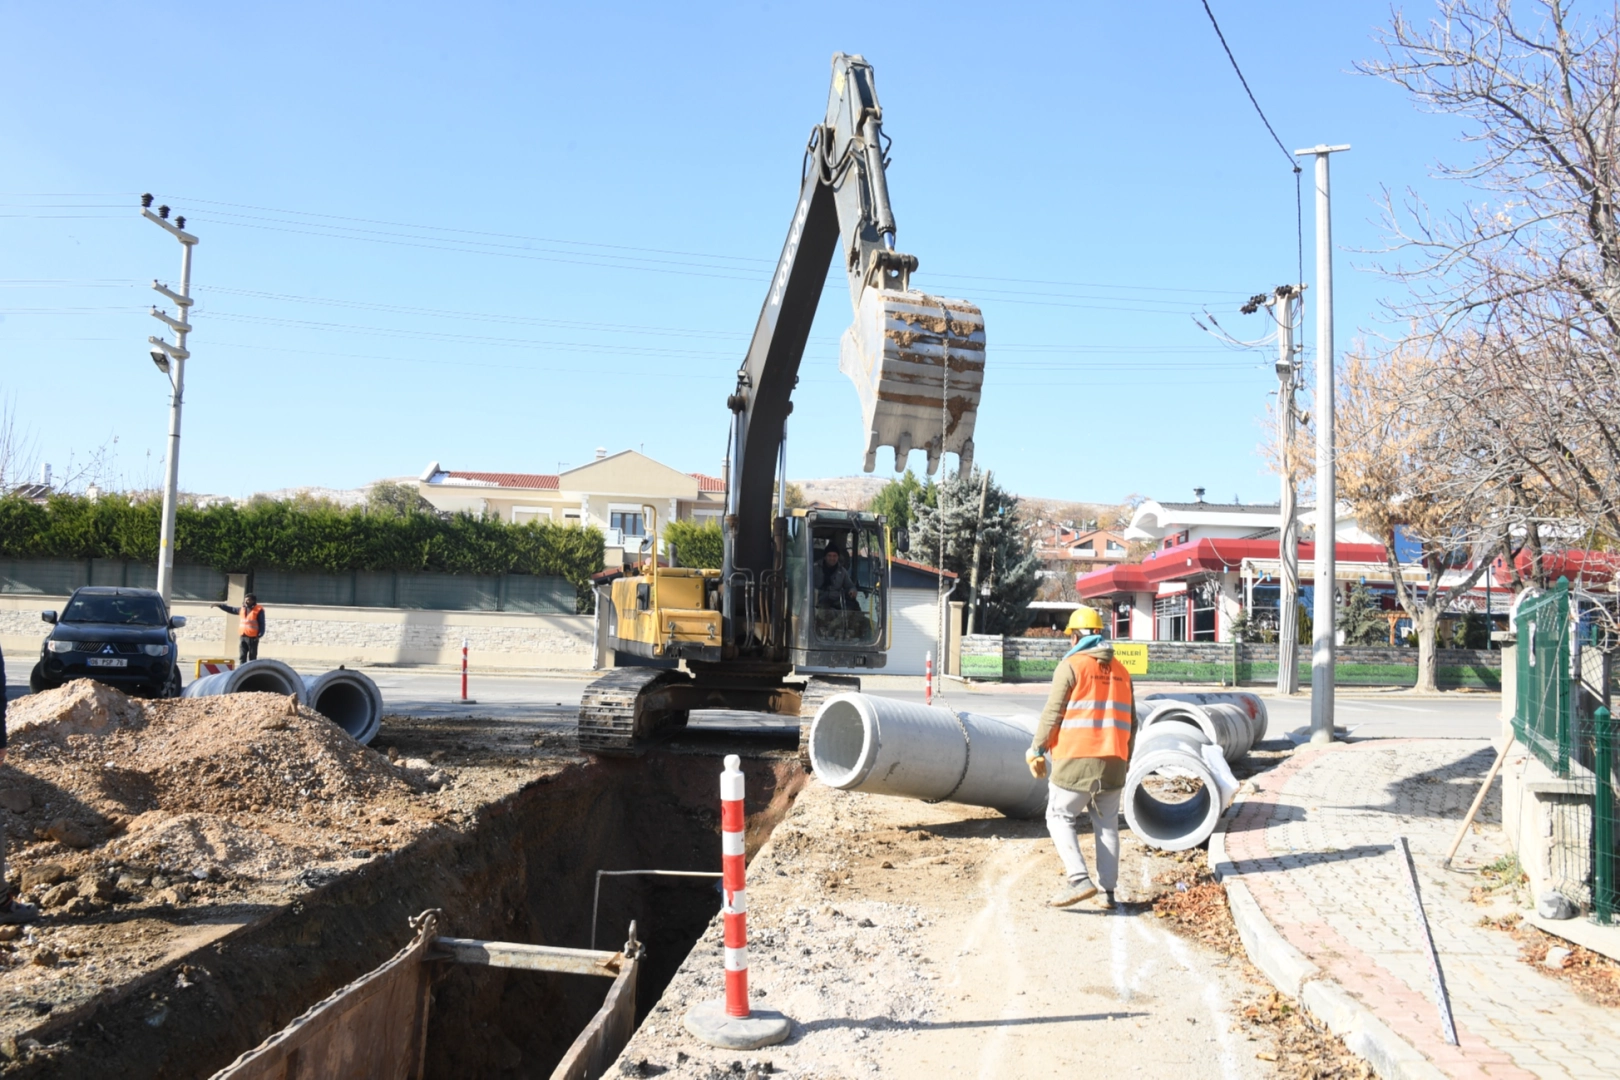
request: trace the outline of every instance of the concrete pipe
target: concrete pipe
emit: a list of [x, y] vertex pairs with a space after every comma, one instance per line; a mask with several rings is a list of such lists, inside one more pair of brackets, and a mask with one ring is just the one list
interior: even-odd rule
[[[1153, 695], [1137, 702], [1138, 730], [1123, 797], [1125, 815], [1132, 832], [1148, 846], [1177, 852], [1203, 844], [1213, 831], [1236, 783], [1225, 763], [1239, 760], [1262, 738], [1268, 721], [1264, 705], [1256, 695], [1241, 693], [1178, 693]], [[1167, 780], [1193, 781], [1197, 789], [1185, 800], [1173, 801], [1155, 795], [1144, 782], [1155, 775]]]
[[362, 745], [369, 744], [379, 730], [382, 711], [382, 698], [376, 684], [361, 672], [341, 668], [320, 675], [304, 677], [304, 702], [340, 727]]
[[1171, 721], [1189, 723], [1199, 728], [1211, 743], [1219, 746], [1227, 762], [1235, 762], [1248, 753], [1264, 736], [1269, 721], [1264, 703], [1257, 695], [1241, 692], [1176, 692], [1151, 695], [1137, 702], [1136, 712], [1139, 725], [1144, 729], [1160, 722]]
[[816, 777], [833, 788], [994, 808], [1011, 817], [1034, 818], [1045, 812], [1047, 783], [1030, 775], [1023, 755], [1033, 739], [1033, 725], [850, 692], [829, 698], [816, 714], [809, 733], [809, 753]]
[[288, 664], [272, 659], [258, 659], [239, 666], [232, 670], [196, 679], [184, 689], [182, 696], [190, 698], [247, 692], [261, 692], [296, 696], [300, 702], [304, 701], [304, 680]]

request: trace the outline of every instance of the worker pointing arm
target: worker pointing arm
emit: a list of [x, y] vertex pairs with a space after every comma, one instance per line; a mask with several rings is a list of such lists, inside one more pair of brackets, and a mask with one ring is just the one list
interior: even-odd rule
[[[1114, 657], [1111, 643], [1103, 638], [1101, 615], [1095, 608], [1079, 607], [1067, 625], [1071, 647], [1054, 672], [1052, 688], [1026, 757], [1033, 776], [1048, 776], [1047, 755], [1051, 758], [1046, 822], [1064, 866], [1066, 884], [1048, 903], [1065, 908], [1104, 891], [1103, 907], [1113, 907], [1118, 870], [1118, 816], [1134, 731], [1134, 694], [1129, 675]], [[1097, 878], [1093, 881], [1078, 842], [1079, 814], [1089, 811], [1096, 848]]]
[[230, 614], [239, 616], [239, 663], [246, 663], [257, 658], [258, 644], [265, 634], [266, 626], [265, 609], [257, 603], [256, 596], [251, 592], [244, 596], [241, 608], [222, 603], [215, 603], [215, 607]]

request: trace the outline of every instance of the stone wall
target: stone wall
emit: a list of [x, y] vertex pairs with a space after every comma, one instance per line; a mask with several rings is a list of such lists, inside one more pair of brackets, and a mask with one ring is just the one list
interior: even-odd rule
[[[1199, 642], [1148, 642], [1148, 681], [1236, 685], [1276, 684], [1278, 652], [1276, 645]], [[962, 677], [990, 681], [1047, 681], [1069, 647], [1066, 638], [1004, 638], [976, 635], [963, 638], [961, 668]], [[1412, 686], [1416, 680], [1417, 649], [1396, 647], [1342, 647], [1336, 651], [1336, 682], [1345, 686]], [[1440, 686], [1500, 689], [1502, 653], [1494, 650], [1441, 650], [1437, 658], [1437, 680]], [[1309, 648], [1302, 646], [1299, 670], [1302, 685], [1310, 685]]]
[[[280, 605], [267, 605], [267, 634], [259, 653], [304, 668], [323, 669], [343, 665], [459, 665], [462, 639], [468, 640], [471, 665], [481, 670], [527, 670], [590, 669], [593, 661], [593, 616]], [[50, 628], [39, 617], [40, 609], [62, 609], [67, 597], [19, 596], [0, 596], [0, 645], [9, 660], [8, 675], [12, 682], [24, 681]], [[183, 666], [200, 659], [237, 656], [236, 619], [206, 604], [176, 601], [172, 613], [187, 617], [187, 625], [176, 633]]]

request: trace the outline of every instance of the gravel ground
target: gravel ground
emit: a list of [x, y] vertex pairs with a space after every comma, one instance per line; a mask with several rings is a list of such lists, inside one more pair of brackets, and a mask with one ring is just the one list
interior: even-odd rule
[[795, 1022], [788, 1042], [745, 1054], [699, 1044], [681, 1025], [687, 1008], [723, 994], [718, 918], [618, 1061], [619, 1075], [715, 1078], [774, 1075], [811, 1080], [870, 1076], [1015, 1078], [1086, 1074], [1242, 1078], [1276, 1076], [1272, 1033], [1242, 1020], [1242, 1011], [1265, 997], [1241, 961], [1174, 935], [1152, 911], [1151, 900], [1174, 885], [1157, 882], [1180, 866], [1124, 837], [1119, 908], [1111, 913], [1086, 903], [1064, 911], [1044, 906], [1062, 875], [1043, 823], [1008, 820], [991, 811], [840, 792], [812, 782], [750, 866], [750, 975], [755, 1007], [782, 1011]]
[[8, 880], [43, 911], [38, 923], [0, 929], [0, 1065], [39, 1044], [34, 1036], [94, 1002], [115, 999], [171, 961], [275, 914], [315, 888], [438, 829], [457, 829], [473, 820], [479, 808], [534, 780], [538, 772], [577, 760], [570, 737], [533, 724], [473, 719], [387, 718], [371, 748], [361, 747], [325, 718], [282, 697], [260, 693], [142, 703], [96, 682], [81, 681], [11, 703], [11, 749], [0, 771], [0, 826], [8, 840]]

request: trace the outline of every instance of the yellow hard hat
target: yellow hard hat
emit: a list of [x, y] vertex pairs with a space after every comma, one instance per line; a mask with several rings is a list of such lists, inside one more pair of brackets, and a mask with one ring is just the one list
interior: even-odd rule
[[1065, 630], [1069, 632], [1100, 631], [1104, 628], [1100, 612], [1096, 609], [1088, 606], [1080, 606], [1071, 614]]

